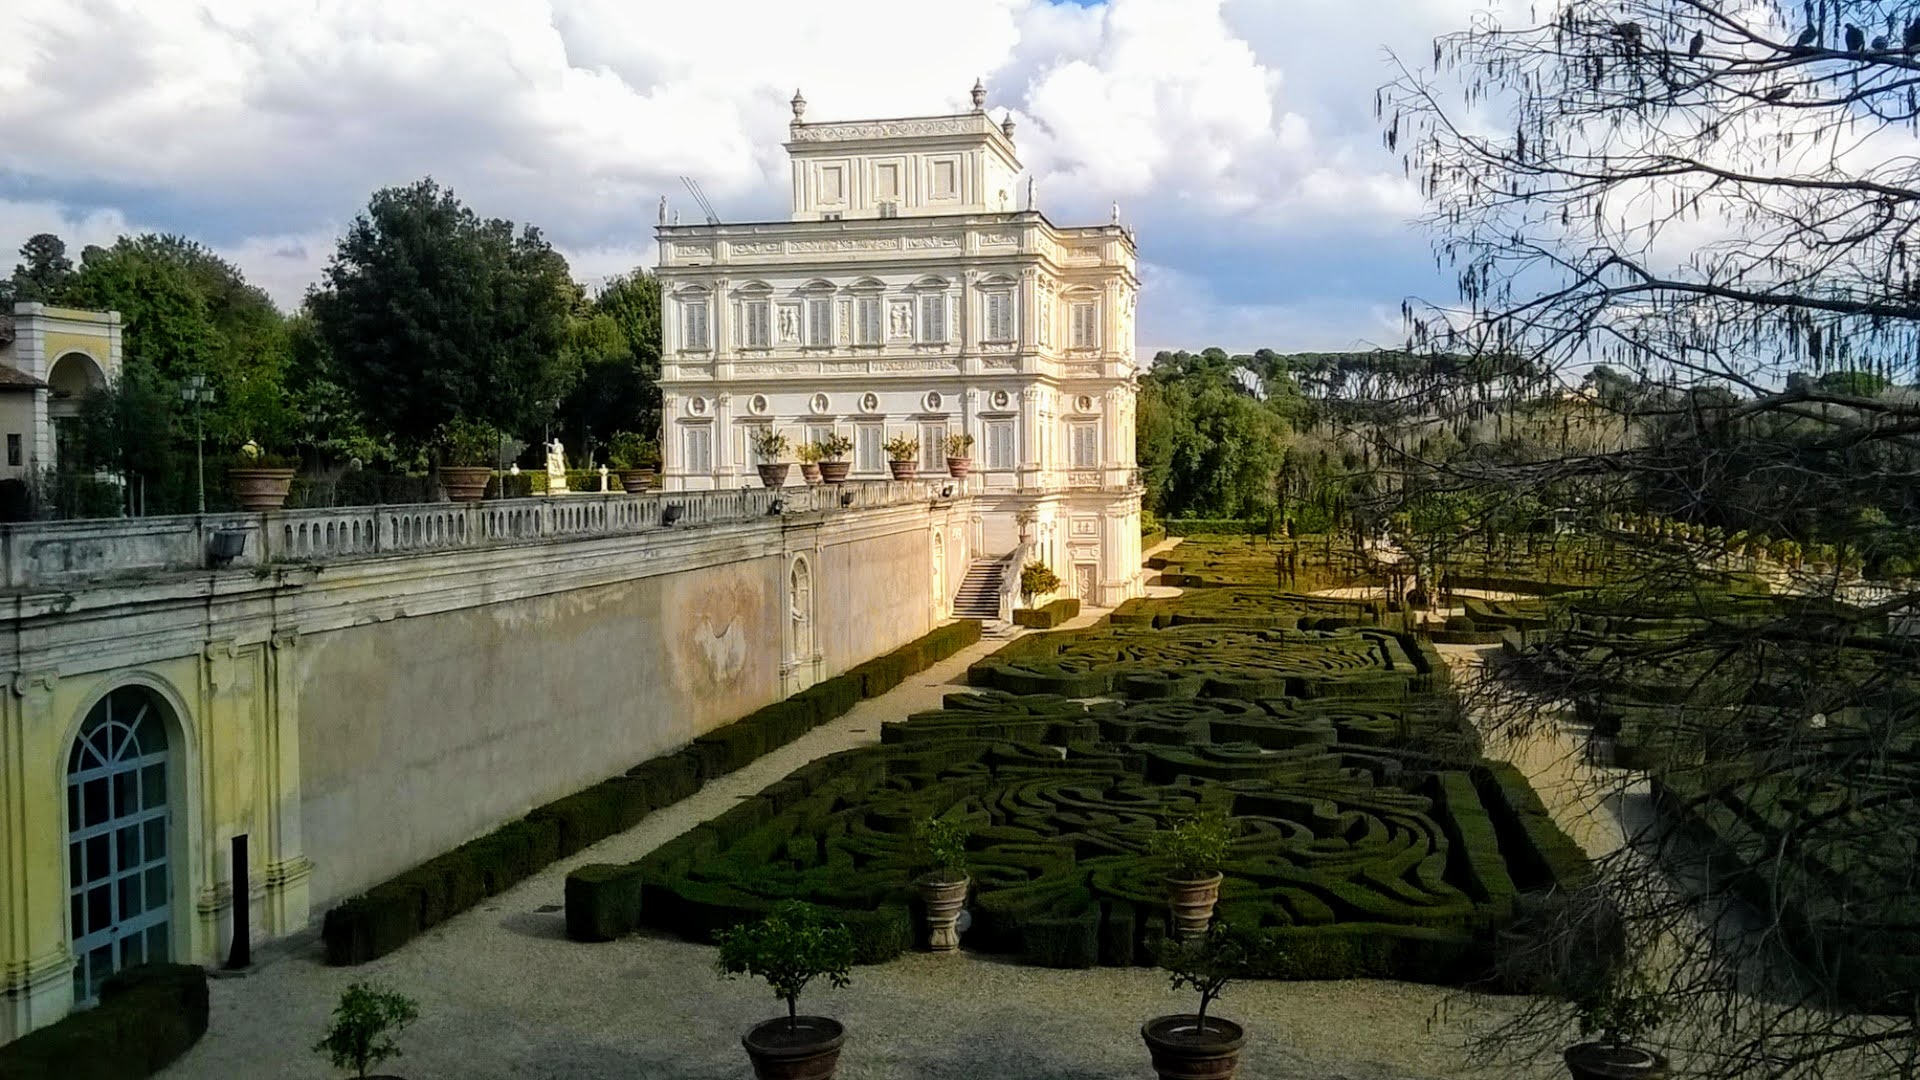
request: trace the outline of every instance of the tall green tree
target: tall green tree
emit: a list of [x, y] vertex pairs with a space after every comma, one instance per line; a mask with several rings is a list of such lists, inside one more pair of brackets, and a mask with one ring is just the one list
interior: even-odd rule
[[19, 250], [22, 262], [16, 265], [10, 279], [0, 283], [0, 302], [9, 307], [15, 302], [62, 303], [63, 290], [75, 271], [64, 242], [56, 234], [42, 233], [30, 237]]
[[658, 280], [642, 269], [610, 279], [590, 301], [582, 300], [570, 324], [568, 346], [581, 376], [560, 407], [560, 425], [570, 443], [584, 449], [605, 447], [616, 432], [631, 431], [656, 439], [659, 431], [660, 293]]
[[565, 261], [532, 226], [517, 231], [512, 221], [482, 218], [429, 177], [408, 186], [378, 190], [344, 236], [307, 304], [344, 384], [374, 426], [408, 450], [427, 449], [445, 423], [460, 416], [523, 434], [539, 427], [570, 388], [575, 373], [567, 349], [575, 292]]

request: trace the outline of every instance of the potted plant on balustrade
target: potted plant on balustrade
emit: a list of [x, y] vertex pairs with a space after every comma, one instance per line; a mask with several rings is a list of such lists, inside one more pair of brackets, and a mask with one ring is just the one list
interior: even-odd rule
[[723, 978], [743, 974], [764, 979], [788, 1008], [787, 1016], [759, 1023], [741, 1036], [757, 1077], [766, 1080], [826, 1080], [833, 1076], [845, 1037], [844, 1027], [830, 1018], [798, 1015], [797, 1000], [804, 988], [816, 978], [825, 978], [834, 988], [846, 988], [854, 955], [853, 937], [844, 926], [827, 921], [818, 908], [800, 901], [782, 902], [762, 921], [738, 926], [715, 935], [721, 952], [716, 965]]
[[967, 870], [966, 845], [970, 830], [963, 822], [931, 816], [916, 823], [915, 839], [921, 855], [921, 864], [931, 868], [913, 880], [926, 909], [929, 948], [935, 952], [955, 951], [959, 943], [958, 918], [967, 898], [970, 880]]
[[796, 452], [803, 478], [807, 484], [819, 484], [822, 480], [822, 471], [820, 462], [824, 454], [820, 442], [806, 442], [797, 447]]
[[488, 423], [462, 417], [454, 419], [442, 427], [437, 441], [441, 462], [438, 470], [440, 483], [449, 500], [455, 502], [477, 502], [483, 498], [501, 449], [501, 433]]
[[1019, 585], [1025, 607], [1033, 607], [1034, 597], [1042, 597], [1058, 590], [1062, 583], [1055, 573], [1044, 563], [1036, 561], [1025, 565], [1021, 571]]
[[947, 465], [950, 476], [957, 479], [964, 479], [969, 475], [972, 465], [971, 451], [975, 441], [971, 434], [960, 433], [948, 436], [946, 441]]
[[419, 1017], [417, 1003], [404, 995], [365, 983], [355, 982], [343, 992], [333, 1012], [331, 1021], [323, 1037], [313, 1048], [314, 1052], [326, 1055], [333, 1066], [363, 1080], [400, 1080], [391, 1076], [370, 1077], [368, 1070], [402, 1053], [393, 1038]]
[[1200, 993], [1198, 1013], [1163, 1015], [1146, 1022], [1140, 1030], [1161, 1080], [1231, 1080], [1237, 1071], [1239, 1055], [1247, 1040], [1245, 1029], [1233, 1021], [1207, 1016], [1208, 1009], [1232, 979], [1244, 976], [1250, 970], [1252, 953], [1242, 933], [1221, 923], [1200, 937], [1183, 941], [1169, 941], [1163, 948], [1158, 961], [1169, 972], [1172, 990], [1191, 989]]
[[1664, 1020], [1666, 1009], [1657, 989], [1636, 963], [1613, 964], [1573, 998], [1582, 1042], [1565, 1049], [1563, 1056], [1573, 1080], [1666, 1080], [1669, 1066], [1664, 1056], [1634, 1044]]
[[1176, 936], [1183, 939], [1195, 938], [1207, 932], [1224, 875], [1220, 871], [1229, 854], [1232, 838], [1232, 825], [1226, 814], [1218, 808], [1201, 808], [1176, 816], [1167, 827], [1148, 837], [1148, 853], [1167, 862], [1166, 891]]
[[289, 497], [291, 483], [295, 475], [294, 462], [265, 450], [250, 439], [237, 451], [228, 468], [229, 484], [234, 499], [241, 509], [251, 511], [269, 511], [281, 509]]
[[784, 486], [791, 465], [780, 460], [789, 448], [788, 438], [780, 434], [770, 425], [755, 430], [751, 436], [751, 446], [758, 460], [757, 470], [765, 488], [774, 489]]
[[845, 458], [853, 449], [853, 441], [835, 431], [819, 443], [822, 455], [820, 465], [823, 481], [829, 483], [843, 483], [847, 478], [851, 465]]
[[657, 473], [657, 467], [660, 459], [658, 445], [653, 441], [637, 433], [623, 431], [613, 435], [609, 443], [609, 462], [618, 471], [623, 488], [627, 493], [640, 494], [649, 490]]
[[903, 434], [887, 440], [883, 446], [888, 456], [891, 473], [895, 480], [913, 480], [917, 472], [917, 457], [920, 447], [919, 441], [912, 436]]

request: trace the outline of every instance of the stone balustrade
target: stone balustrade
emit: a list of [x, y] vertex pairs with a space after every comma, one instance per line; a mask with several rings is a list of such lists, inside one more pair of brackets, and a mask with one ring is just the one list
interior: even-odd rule
[[0, 579], [8, 589], [58, 588], [95, 581], [206, 569], [213, 565], [218, 533], [245, 537], [240, 554], [223, 564], [229, 568], [256, 569], [280, 563], [324, 561], [439, 550], [471, 550], [560, 539], [606, 537], [751, 520], [771, 514], [776, 500], [785, 514], [863, 509], [939, 499], [948, 482], [937, 477], [929, 480], [646, 494], [576, 494], [471, 503], [430, 503], [24, 523], [0, 526]]

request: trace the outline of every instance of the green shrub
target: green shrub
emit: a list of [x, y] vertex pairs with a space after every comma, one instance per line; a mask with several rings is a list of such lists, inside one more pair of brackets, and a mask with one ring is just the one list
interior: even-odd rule
[[365, 1078], [369, 1069], [402, 1054], [393, 1038], [419, 1017], [417, 1003], [404, 995], [363, 983], [354, 983], [343, 992], [333, 1012], [328, 1029], [313, 1050], [326, 1056], [335, 1068], [352, 1071], [356, 1077]]
[[390, 887], [382, 885], [329, 910], [323, 920], [322, 937], [328, 963], [335, 965], [360, 964], [387, 954], [405, 943], [420, 931], [421, 900], [418, 889], [402, 885]]
[[207, 1031], [210, 1008], [205, 970], [193, 965], [146, 964], [113, 974], [101, 987], [99, 1005], [72, 1014], [0, 1048], [0, 1080], [139, 1080], [153, 1075], [182, 1055]]
[[1035, 609], [1031, 608], [1018, 610], [1013, 613], [1013, 621], [1019, 626], [1042, 629], [1050, 629], [1076, 617], [1080, 610], [1080, 600], [1073, 598], [1062, 598]]
[[849, 986], [849, 969], [854, 961], [854, 942], [846, 927], [828, 920], [820, 909], [805, 903], [789, 902], [778, 905], [765, 919], [753, 924], [731, 928], [718, 935], [720, 954], [716, 965], [724, 978], [742, 974], [764, 979], [776, 995], [787, 1003], [790, 1022], [797, 1014], [797, 1000], [807, 985], [817, 978], [825, 978], [835, 989]]
[[642, 897], [642, 877], [639, 867], [632, 865], [592, 864], [578, 868], [567, 875], [564, 889], [565, 919], [568, 936], [574, 940], [588, 942], [609, 941], [629, 933], [640, 924]]

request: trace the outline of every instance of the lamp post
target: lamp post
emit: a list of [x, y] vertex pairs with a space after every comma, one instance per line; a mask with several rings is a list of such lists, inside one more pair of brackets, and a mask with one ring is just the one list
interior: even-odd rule
[[207, 386], [206, 375], [195, 374], [188, 377], [180, 392], [182, 400], [192, 405], [195, 421], [196, 439], [197, 512], [203, 516], [206, 511], [204, 475], [204, 441], [201, 405], [214, 399], [214, 390]]

